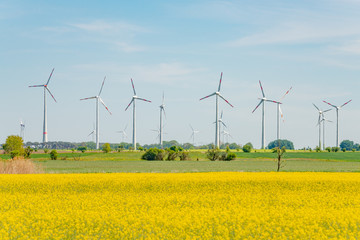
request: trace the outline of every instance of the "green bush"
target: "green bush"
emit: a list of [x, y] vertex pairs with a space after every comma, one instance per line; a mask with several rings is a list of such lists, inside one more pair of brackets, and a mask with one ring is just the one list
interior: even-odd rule
[[318, 145], [315, 150], [317, 152], [321, 152], [321, 149]]
[[44, 147], [44, 152], [46, 155], [49, 151], [49, 149], [45, 148]]
[[190, 160], [189, 153], [189, 152], [182, 151], [179, 155], [179, 157], [181, 161]]
[[150, 161], [159, 160], [164, 160], [165, 155], [165, 151], [161, 149], [155, 148], [151, 148], [147, 150], [146, 150], [144, 154], [142, 155], [141, 159]]
[[86, 146], [81, 146], [77, 148], [77, 150], [83, 152], [81, 153], [86, 153], [84, 152], [88, 149], [87, 148]]
[[345, 152], [346, 152], [346, 148], [342, 148], [342, 151]]
[[31, 157], [31, 155], [34, 150], [29, 146], [25, 148], [24, 153], [24, 157], [28, 159], [32, 158]]
[[214, 146], [213, 144], [212, 147], [212, 148], [207, 150], [206, 156], [209, 160], [214, 161], [219, 159], [220, 157], [220, 152], [219, 148]]
[[326, 149], [325, 150], [329, 152], [331, 152], [332, 149], [330, 147], [326, 147]]
[[332, 147], [331, 151], [332, 149], [332, 152], [336, 152], [340, 151], [340, 148], [338, 147]]
[[111, 150], [110, 144], [108, 143], [104, 143], [102, 147], [102, 151], [105, 153], [109, 153]]
[[58, 156], [58, 154], [56, 150], [55, 149], [50, 152], [50, 156], [51, 160], [57, 160]]
[[252, 147], [251, 146], [246, 144], [246, 145], [243, 146], [243, 152], [248, 153], [250, 153], [252, 149]]

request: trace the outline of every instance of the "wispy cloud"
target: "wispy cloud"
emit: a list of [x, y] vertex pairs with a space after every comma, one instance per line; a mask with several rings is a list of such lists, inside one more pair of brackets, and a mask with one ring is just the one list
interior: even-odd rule
[[149, 29], [133, 24], [128, 23], [123, 21], [114, 21], [116, 22], [101, 20], [95, 20], [93, 21], [77, 23], [70, 23], [64, 24], [60, 26], [50, 26], [42, 27], [41, 31], [51, 32], [64, 37], [68, 37], [73, 40], [80, 39], [83, 41], [106, 44], [115, 50], [125, 52], [139, 52], [144, 51], [148, 48], [135, 43], [135, 40], [138, 35], [150, 32]]
[[148, 30], [142, 27], [132, 24], [130, 24], [126, 22], [116, 21], [118, 22], [112, 22], [101, 20], [95, 20], [95, 21], [84, 23], [78, 23], [68, 24], [71, 26], [78, 29], [91, 32], [107, 32], [113, 34], [121, 32], [147, 32]]
[[227, 45], [235, 47], [238, 46], [264, 45], [269, 44], [288, 44], [311, 43], [325, 42], [330, 40], [333, 41], [337, 39], [347, 37], [356, 36], [360, 34], [360, 30], [356, 28], [350, 27], [345, 27], [341, 25], [317, 24], [303, 23], [289, 23], [255, 34], [243, 37], [233, 41], [228, 42]]

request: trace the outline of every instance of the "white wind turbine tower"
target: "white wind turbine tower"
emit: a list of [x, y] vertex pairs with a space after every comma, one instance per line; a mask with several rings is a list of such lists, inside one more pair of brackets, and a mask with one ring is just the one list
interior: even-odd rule
[[195, 134], [199, 133], [199, 131], [198, 130], [194, 130], [194, 128], [190, 125], [189, 125], [192, 130], [192, 134], [191, 134], [190, 138], [192, 138], [193, 142], [194, 147], [195, 145]]
[[159, 135], [159, 139], [160, 145], [162, 148], [163, 144], [163, 119], [162, 117], [163, 113], [165, 118], [166, 116], [165, 111], [164, 96], [164, 92], [162, 98], [162, 104], [158, 107], [160, 107], [160, 118]]
[[99, 143], [100, 145], [99, 138], [99, 102], [103, 103], [102, 104], [110, 114], [112, 114], [109, 110], [107, 106], [106, 106], [104, 102], [101, 98], [100, 96], [103, 88], [106, 77], [105, 75], [102, 85], [98, 95], [96, 96], [81, 99], [79, 100], [83, 100], [96, 99], [96, 149], [99, 149]]
[[232, 107], [233, 107], [233, 105], [229, 103], [229, 101], [224, 98], [220, 93], [222, 78], [223, 73], [221, 73], [220, 81], [219, 83], [218, 90], [215, 92], [211, 94], [200, 99], [201, 100], [208, 98], [214, 95], [216, 96], [216, 117], [215, 121], [216, 125], [215, 132], [215, 146], [218, 147], [219, 147], [220, 143], [220, 138], [219, 125], [218, 106], [219, 108], [218, 97], [220, 97], [221, 98]]
[[25, 124], [21, 119], [20, 121], [20, 136], [23, 140], [25, 143], [24, 135], [25, 137]]
[[[220, 117], [218, 121], [219, 123], [219, 134], [223, 133], [221, 130], [221, 125], [223, 125], [223, 127], [227, 128], [227, 127], [223, 120], [222, 119], [223, 115], [223, 111], [221, 111]], [[224, 142], [224, 139], [223, 140]], [[220, 144], [221, 146], [221, 143]]]
[[263, 98], [259, 98], [260, 100], [259, 104], [256, 107], [252, 112], [253, 113], [255, 112], [258, 107], [262, 104], [262, 138], [261, 149], [265, 149], [265, 102], [271, 102], [279, 104], [281, 104], [281, 103], [276, 101], [267, 99], [265, 96], [263, 88], [260, 79], [259, 81], [260, 86], [262, 93]]
[[132, 142], [134, 150], [136, 150], [136, 107], [135, 109], [136, 104], [136, 100], [141, 100], [147, 102], [152, 102], [149, 100], [147, 100], [143, 98], [138, 97], [136, 94], [135, 88], [133, 82], [132, 78], [131, 81], [134, 94], [131, 101], [130, 102], [126, 108], [125, 111], [128, 109], [131, 104], [133, 104], [133, 137]]
[[277, 102], [277, 139], [279, 142], [280, 138], [280, 113], [281, 115], [281, 119], [283, 116], [283, 112], [282, 114], [281, 106], [282, 102], [281, 102], [290, 91], [292, 88], [291, 86], [290, 88], [283, 96], [280, 100], [281, 101]]
[[324, 113], [322, 116], [322, 120], [321, 121], [323, 125], [323, 151], [325, 148], [325, 122], [333, 122], [329, 120], [324, 117]]
[[[324, 113], [330, 111], [331, 109], [324, 110], [324, 111], [320, 109], [313, 103], [314, 107], [318, 110], [319, 115], [318, 119], [318, 123], [317, 126], [319, 126], [319, 145], [318, 145], [321, 150], [321, 148], [321, 123], [324, 118]], [[325, 140], [325, 129], [323, 126], [323, 143]], [[325, 125], [325, 122], [322, 123]], [[325, 148], [322, 149], [323, 151]]]
[[324, 101], [323, 102], [335, 108], [336, 110], [337, 121], [336, 130], [336, 147], [339, 147], [339, 110], [346, 105], [352, 101], [353, 100], [350, 100], [348, 101], [342, 105], [340, 106], [336, 106], [328, 102]]
[[51, 92], [48, 87], [48, 85], [54, 71], [54, 68], [53, 68], [51, 73], [46, 84], [41, 85], [37, 85], [29, 86], [30, 87], [43, 87], [44, 89], [44, 112], [43, 129], [43, 143], [46, 143], [48, 141], [47, 134], [47, 113], [46, 96], [46, 91], [48, 91], [50, 95], [51, 95], [55, 102], [56, 102], [56, 100]]

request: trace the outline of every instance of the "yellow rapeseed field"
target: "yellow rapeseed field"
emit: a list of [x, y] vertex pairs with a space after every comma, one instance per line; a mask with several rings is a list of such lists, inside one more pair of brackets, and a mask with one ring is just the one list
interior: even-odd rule
[[360, 174], [356, 173], [190, 173], [172, 174], [137, 173], [133, 174], [72, 174], [0, 175], [0, 239], [330, 239], [358, 239], [360, 235]]

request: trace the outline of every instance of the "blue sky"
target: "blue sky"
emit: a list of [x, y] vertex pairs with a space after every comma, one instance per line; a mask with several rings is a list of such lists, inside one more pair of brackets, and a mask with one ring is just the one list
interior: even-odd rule
[[[221, 93], [236, 107], [232, 108], [221, 102], [220, 107], [224, 112], [224, 120], [232, 137], [229, 141], [241, 144], [252, 142], [256, 148], [261, 146], [261, 111], [251, 112], [258, 102], [257, 98], [261, 96], [258, 80], [262, 81], [267, 97], [278, 100], [291, 85], [293, 90], [284, 100], [283, 109], [286, 119], [281, 125], [281, 137], [293, 141], [296, 148], [317, 146], [317, 113], [313, 103], [326, 110], [323, 100], [339, 105], [352, 98], [354, 100], [340, 111], [340, 138], [360, 142], [359, 131], [357, 127], [360, 112], [357, 106], [358, 101], [360, 62], [360, 38], [359, 19], [360, 1], [354, 0], [314, 1], [177, 1], [59, 1], [0, 1], [0, 8], [0, 68], [2, 113], [0, 132], [0, 142], [4, 142], [7, 135], [20, 133], [19, 119], [23, 119], [26, 124], [25, 141], [42, 141], [43, 98], [41, 89], [30, 89], [29, 85], [45, 83], [54, 66], [55, 70], [49, 86], [59, 103], [48, 101], [48, 141], [90, 141], [92, 137], [86, 137], [92, 130], [95, 119], [95, 101], [80, 101], [78, 99], [98, 94], [103, 77], [108, 77], [101, 96], [112, 112], [111, 117], [102, 107], [100, 113], [101, 142], [121, 142], [121, 135], [115, 132], [128, 126], [126, 131], [131, 142], [131, 111], [124, 111], [132, 96], [130, 78], [133, 78], [138, 96], [152, 100], [151, 104], [141, 102], [137, 103], [138, 142], [142, 144], [156, 142], [156, 133], [150, 130], [158, 128], [161, 97], [164, 90], [166, 108], [165, 139], [189, 143], [191, 132], [189, 124], [201, 132], [195, 137], [198, 145], [212, 142], [214, 138], [215, 98], [199, 101], [200, 98], [216, 90], [221, 72], [224, 72]], [[276, 139], [276, 104], [266, 104], [266, 142]], [[326, 143], [330, 146], [335, 146], [335, 124], [329, 122], [326, 133]], [[328, 119], [335, 121], [335, 110], [326, 115]]]

